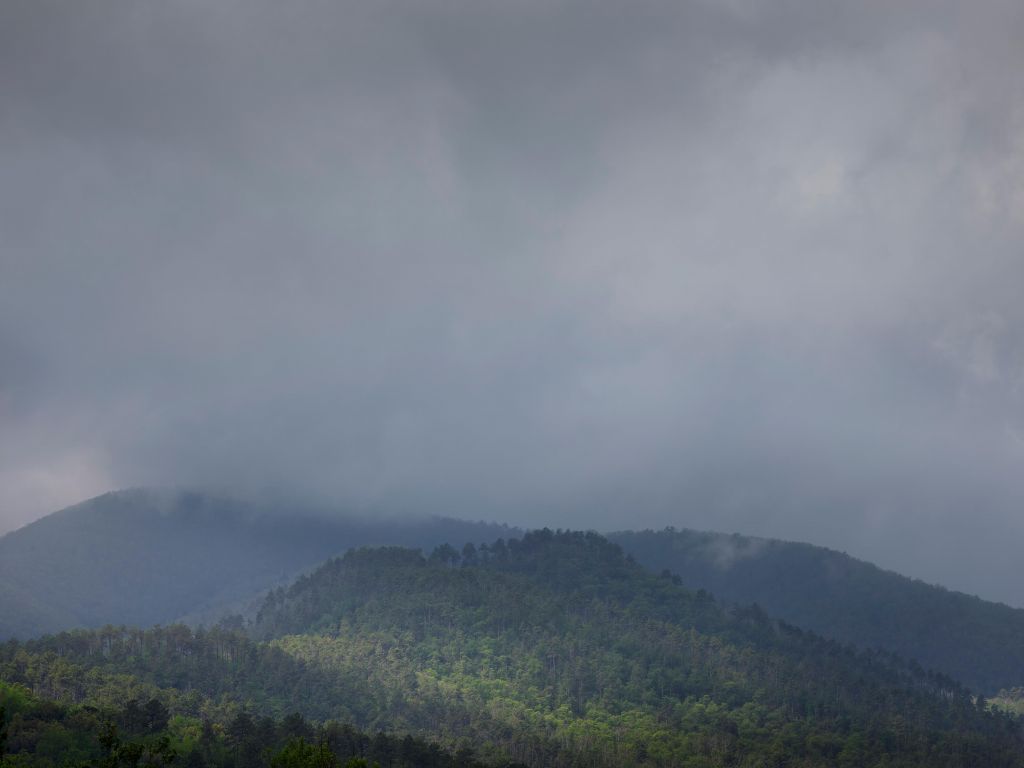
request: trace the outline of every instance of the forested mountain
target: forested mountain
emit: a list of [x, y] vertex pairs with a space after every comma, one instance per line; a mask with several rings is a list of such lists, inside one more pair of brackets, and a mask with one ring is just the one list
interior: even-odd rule
[[452, 748], [470, 739], [485, 760], [513, 760], [536, 766], [986, 766], [1024, 766], [1020, 721], [988, 710], [955, 681], [882, 653], [858, 652], [771, 619], [757, 609], [723, 609], [709, 594], [688, 591], [672, 579], [649, 574], [599, 535], [542, 531], [483, 547], [438, 547], [429, 558], [405, 548], [356, 549], [269, 595], [247, 637], [224, 627], [198, 633], [179, 626], [145, 631], [107, 628], [0, 646], [0, 677], [48, 698], [112, 707], [156, 698], [174, 715], [230, 723], [244, 701], [253, 715], [280, 717], [293, 710], [316, 720], [340, 719], [365, 728], [438, 739]]
[[771, 615], [838, 640], [867, 648], [880, 647], [945, 673], [986, 694], [1024, 685], [1024, 611], [911, 579], [829, 549], [806, 544], [697, 531], [667, 529], [663, 531], [621, 532], [609, 536], [642, 564], [656, 572], [666, 569], [679, 577], [688, 588], [708, 590], [721, 600], [746, 605], [757, 604]]
[[304, 508], [259, 506], [189, 492], [130, 490], [107, 494], [48, 516], [0, 538], [0, 637], [29, 637], [71, 628], [121, 624], [142, 626], [184, 620], [212, 622], [267, 589], [290, 580], [303, 571], [352, 546], [394, 544], [429, 548], [446, 541], [483, 540], [509, 534], [504, 526], [436, 518], [396, 520], [318, 515]]
[[[429, 549], [443, 542], [485, 541], [516, 532], [503, 526], [446, 519], [376, 520], [354, 517], [332, 517], [299, 508], [273, 508], [186, 492], [134, 490], [108, 494], [52, 515], [0, 538], [0, 637], [30, 637], [71, 628], [121, 624], [140, 626], [181, 621], [214, 624], [224, 613], [256, 608], [260, 594], [352, 546], [401, 545]], [[669, 529], [664, 531], [622, 532], [608, 536], [649, 569], [677, 574], [687, 588], [707, 590], [726, 603], [758, 604], [771, 616], [861, 648], [882, 648], [943, 672], [988, 695], [1024, 685], [1024, 611], [909, 579], [831, 550], [810, 545], [740, 536]]]

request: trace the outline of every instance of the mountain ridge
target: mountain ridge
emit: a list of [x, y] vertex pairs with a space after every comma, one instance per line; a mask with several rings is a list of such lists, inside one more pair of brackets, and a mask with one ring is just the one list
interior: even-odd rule
[[724, 601], [745, 604], [756, 603], [772, 615], [809, 630], [864, 648], [881, 647], [947, 673], [988, 695], [1024, 683], [1024, 610], [901, 575], [832, 549], [801, 543], [672, 528], [661, 531], [618, 532], [608, 536], [653, 571], [669, 570], [691, 587], [705, 589]]
[[1019, 719], [989, 710], [958, 682], [883, 653], [858, 651], [770, 618], [757, 608], [725, 608], [706, 593], [682, 588], [674, 577], [651, 574], [623, 553], [619, 546], [592, 532], [554, 532], [545, 529], [475, 547], [438, 546], [430, 555], [403, 547], [353, 548], [269, 596], [248, 636], [226, 628], [194, 631], [186, 627], [82, 630], [0, 647], [0, 678], [46, 692], [50, 698], [115, 702], [124, 690], [165, 698], [170, 713], [195, 716], [214, 702], [224, 718], [248, 701], [254, 715], [278, 717], [289, 711], [322, 718], [352, 718], [356, 727], [429, 737], [444, 745], [472, 743], [485, 759], [554, 767], [794, 765], [849, 768], [886, 765], [920, 768], [1024, 766], [1024, 742]]
[[338, 515], [334, 519], [305, 507], [259, 505], [187, 491], [132, 489], [108, 493], [53, 513], [0, 538], [0, 609], [0, 637], [25, 637], [72, 628], [120, 624], [147, 626], [205, 614], [246, 601], [352, 546], [395, 543], [431, 547], [453, 538], [479, 539], [508, 534], [512, 529], [496, 524], [469, 522], [440, 517], [400, 520]]
[[[29, 637], [79, 626], [168, 624], [176, 621], [212, 625], [227, 613], [255, 614], [263, 595], [354, 546], [402, 545], [426, 550], [445, 542], [459, 546], [518, 534], [517, 529], [497, 524], [441, 518], [398, 519], [330, 516], [296, 505], [258, 505], [186, 491], [137, 489], [106, 494], [55, 513], [0, 538], [0, 637]], [[657, 573], [667, 569], [692, 589], [705, 589], [726, 603], [758, 604], [772, 616], [860, 648], [884, 648], [955, 677], [986, 696], [1024, 685], [1024, 611], [905, 577], [833, 550], [802, 543], [679, 529], [607, 534], [641, 564]]]

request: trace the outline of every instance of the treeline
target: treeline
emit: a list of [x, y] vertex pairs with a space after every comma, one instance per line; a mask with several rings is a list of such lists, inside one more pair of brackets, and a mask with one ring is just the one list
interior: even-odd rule
[[305, 715], [319, 720], [337, 719], [349, 722], [368, 722], [371, 695], [364, 678], [327, 673], [290, 656], [278, 647], [254, 642], [241, 631], [222, 628], [193, 630], [181, 625], [143, 630], [109, 626], [98, 630], [76, 630], [21, 643], [12, 640], [0, 645], [0, 680], [23, 684], [39, 696], [74, 703], [89, 701], [112, 704], [120, 697], [149, 698], [156, 695], [168, 701], [176, 712], [189, 716], [222, 718], [231, 714], [238, 703], [247, 703], [265, 714], [280, 717], [300, 706]]
[[7, 768], [134, 768], [138, 766], [184, 766], [188, 768], [457, 768], [485, 768], [489, 764], [479, 761], [467, 745], [449, 752], [436, 744], [409, 736], [396, 736], [381, 732], [370, 734], [336, 722], [315, 724], [296, 712], [278, 720], [241, 711], [225, 722], [171, 715], [165, 704], [157, 698], [143, 703], [131, 698], [120, 708], [65, 704], [36, 698], [23, 687], [0, 683], [0, 766]]

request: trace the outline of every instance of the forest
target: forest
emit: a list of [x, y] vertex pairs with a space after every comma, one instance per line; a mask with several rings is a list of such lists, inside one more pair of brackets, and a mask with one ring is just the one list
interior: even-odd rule
[[[180, 623], [211, 626], [231, 612], [254, 616], [268, 590], [285, 586], [331, 557], [362, 546], [400, 545], [429, 552], [446, 541], [461, 549], [464, 543], [516, 538], [523, 533], [504, 526], [434, 517], [397, 520], [343, 515], [298, 504], [283, 509], [199, 493], [136, 489], [106, 494], [54, 514], [0, 538], [0, 639], [34, 637], [76, 627], [101, 628], [105, 625], [143, 627]], [[606, 536], [649, 571], [678, 575], [687, 589], [708, 591], [725, 605], [759, 605], [770, 616], [860, 649], [883, 649], [954, 678], [989, 697], [1024, 684], [1024, 611], [901, 576], [840, 552], [808, 544], [672, 528], [656, 531], [622, 531]]]
[[280, 720], [297, 713], [317, 726], [338, 721], [368, 732], [423, 739], [455, 754], [469, 743], [484, 762], [553, 766], [1024, 766], [1021, 722], [949, 677], [882, 651], [860, 651], [769, 617], [760, 608], [723, 606], [707, 592], [686, 590], [672, 573], [651, 574], [599, 534], [543, 530], [482, 545], [439, 546], [429, 554], [398, 547], [352, 550], [269, 595], [250, 622], [237, 617], [207, 631], [176, 625], [145, 630], [120, 627], [76, 631], [0, 646], [0, 678], [63, 706], [118, 710], [128, 701], [159, 701], [171, 717], [225, 729], [243, 713]]
[[[0, 684], [0, 765], [5, 768], [67, 766], [78, 768], [129, 768], [182, 765], [188, 768], [237, 768], [266, 765], [270, 768], [447, 768], [485, 768], [489, 765], [476, 760], [468, 746], [454, 751], [443, 751], [438, 745], [408, 736], [398, 737], [379, 732], [372, 735], [333, 721], [316, 725], [296, 712], [279, 719], [254, 715], [243, 709], [223, 722], [172, 714], [160, 699], [129, 699], [120, 707], [66, 704], [34, 697], [24, 686]], [[509, 763], [502, 768], [517, 768]]]

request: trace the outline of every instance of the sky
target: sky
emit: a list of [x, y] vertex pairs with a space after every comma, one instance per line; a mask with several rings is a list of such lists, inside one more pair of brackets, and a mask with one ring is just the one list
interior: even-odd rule
[[1015, 0], [935, 1], [452, 2], [209, 0], [150, 2], [7, 0], [0, 5], [0, 533], [107, 489], [150, 485], [201, 488], [253, 498], [305, 499], [363, 513], [434, 514], [599, 530], [675, 525], [801, 540], [830, 546], [913, 576], [1024, 606], [1024, 240], [1024, 6]]

